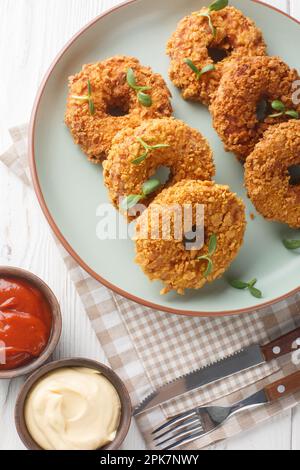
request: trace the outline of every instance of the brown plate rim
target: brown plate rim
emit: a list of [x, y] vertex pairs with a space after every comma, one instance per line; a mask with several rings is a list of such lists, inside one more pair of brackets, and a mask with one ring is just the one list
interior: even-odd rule
[[[84, 262], [64, 237], [54, 220], [46, 204], [39, 181], [35, 160], [34, 138], [37, 114], [42, 96], [45, 88], [54, 68], [68, 50], [79, 37], [100, 20], [110, 14], [140, 0], [128, 0], [106, 11], [94, 19], [85, 26], [76, 34], [71, 39], [61, 51], [55, 59], [47, 72], [39, 88], [32, 112], [29, 129], [29, 162], [34, 189], [43, 212], [51, 228], [64, 247], [73, 258], [85, 271], [102, 284], [116, 293], [143, 306], [168, 313], [173, 314], [195, 317], [215, 317], [230, 316], [250, 313], [261, 310], [269, 306], [271, 306], [286, 299], [300, 291], [300, 286], [284, 295], [272, 300], [256, 305], [242, 309], [211, 312], [200, 311], [196, 312], [180, 309], [176, 309], [159, 305], [133, 295], [112, 284], [94, 271]], [[258, 0], [250, 0], [254, 3], [260, 4], [285, 16], [294, 22], [300, 25], [300, 21], [275, 7]]]

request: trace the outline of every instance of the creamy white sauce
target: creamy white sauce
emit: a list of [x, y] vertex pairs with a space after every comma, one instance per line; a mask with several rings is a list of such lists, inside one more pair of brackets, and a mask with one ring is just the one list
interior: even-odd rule
[[31, 389], [25, 404], [25, 420], [29, 432], [38, 445], [45, 450], [95, 450], [104, 446], [114, 440], [120, 422], [121, 406], [119, 395], [113, 385], [102, 374], [95, 370], [87, 368], [61, 368], [51, 372], [44, 377]]

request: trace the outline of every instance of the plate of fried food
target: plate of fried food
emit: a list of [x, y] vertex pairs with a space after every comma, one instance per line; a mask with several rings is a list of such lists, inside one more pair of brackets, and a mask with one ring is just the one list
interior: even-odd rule
[[51, 67], [40, 89], [33, 112], [30, 131], [30, 158], [33, 181], [40, 204], [54, 232], [75, 260], [94, 278], [117, 293], [148, 307], [167, 312], [195, 316], [215, 316], [248, 313], [283, 300], [300, 290], [300, 95], [299, 56], [296, 46], [299, 35], [299, 23], [286, 15], [258, 1], [240, 0], [164, 0], [132, 0], [108, 11], [79, 32], [64, 49]]

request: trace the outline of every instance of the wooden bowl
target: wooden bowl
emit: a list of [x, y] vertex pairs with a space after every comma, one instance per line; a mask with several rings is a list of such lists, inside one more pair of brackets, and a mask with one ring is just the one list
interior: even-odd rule
[[7, 277], [18, 278], [27, 281], [37, 288], [45, 297], [49, 304], [52, 312], [52, 328], [47, 346], [42, 352], [40, 356], [29, 363], [16, 369], [4, 370], [0, 370], [0, 379], [11, 379], [20, 376], [30, 374], [44, 364], [49, 358], [54, 351], [60, 338], [62, 327], [62, 320], [60, 307], [57, 299], [52, 291], [47, 284], [34, 274], [20, 268], [0, 266], [0, 277]]
[[116, 437], [114, 441], [98, 450], [118, 450], [128, 433], [131, 422], [132, 412], [132, 406], [128, 391], [121, 380], [112, 369], [96, 361], [83, 358], [73, 358], [69, 359], [59, 360], [45, 365], [28, 378], [21, 390], [17, 399], [15, 410], [15, 423], [19, 436], [28, 450], [43, 450], [34, 440], [27, 429], [24, 412], [27, 396], [32, 388], [40, 379], [51, 371], [66, 367], [81, 367], [90, 368], [98, 371], [106, 377], [115, 388], [119, 396], [121, 403], [121, 417], [119, 426]]

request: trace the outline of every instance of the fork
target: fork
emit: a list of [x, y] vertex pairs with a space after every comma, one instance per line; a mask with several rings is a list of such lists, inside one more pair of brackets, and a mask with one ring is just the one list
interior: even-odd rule
[[156, 446], [162, 450], [171, 450], [185, 445], [205, 436], [223, 425], [229, 418], [242, 411], [268, 404], [300, 390], [300, 371], [295, 373], [269, 385], [253, 395], [229, 407], [212, 406], [208, 407], [197, 407], [168, 420], [167, 422], [153, 431], [152, 435]]

